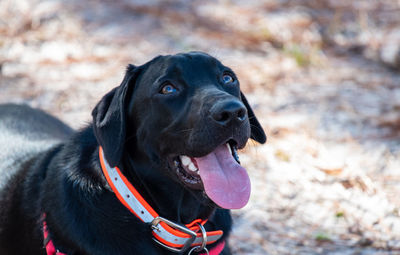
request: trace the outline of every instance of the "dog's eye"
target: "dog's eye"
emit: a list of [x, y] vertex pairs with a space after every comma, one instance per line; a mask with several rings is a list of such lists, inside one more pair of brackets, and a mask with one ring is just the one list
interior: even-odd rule
[[224, 84], [229, 84], [233, 82], [234, 80], [234, 79], [231, 75], [227, 74], [225, 74], [222, 76], [222, 80]]
[[178, 90], [171, 84], [167, 84], [163, 86], [160, 92], [162, 93], [160, 94], [169, 94], [174, 93]]

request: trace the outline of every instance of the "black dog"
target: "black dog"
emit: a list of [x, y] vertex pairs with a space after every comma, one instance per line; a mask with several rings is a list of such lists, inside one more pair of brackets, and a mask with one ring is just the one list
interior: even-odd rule
[[[200, 238], [207, 231], [223, 230], [223, 235], [217, 241], [207, 245], [206, 249], [218, 253], [230, 233], [231, 219], [229, 209], [242, 207], [247, 203], [250, 192], [249, 180], [245, 170], [239, 165], [236, 150], [244, 147], [249, 137], [263, 144], [267, 138], [239, 87], [239, 83], [233, 71], [209, 55], [197, 52], [167, 56], [160, 56], [141, 66], [129, 65], [124, 79], [121, 84], [103, 97], [92, 112], [93, 123], [77, 133], [55, 118], [41, 111], [27, 107], [9, 104], [0, 106], [0, 255], [46, 254], [46, 247], [53, 246], [62, 253], [70, 255], [85, 254], [105, 254], [110, 255], [125, 254], [177, 254], [171, 250], [185, 249], [184, 254], [205, 254], [204, 243], [193, 245], [193, 237], [185, 232], [189, 228]], [[143, 222], [124, 205], [109, 179], [105, 179], [104, 164], [111, 168], [116, 166], [158, 215], [175, 223], [160, 221], [178, 231], [176, 224], [183, 225], [200, 218], [204, 225], [188, 226], [182, 231], [189, 237], [185, 247], [155, 243], [155, 233], [160, 230], [161, 222]], [[226, 244], [221, 254], [231, 254]], [[104, 159], [99, 156], [100, 145], [104, 153]]]

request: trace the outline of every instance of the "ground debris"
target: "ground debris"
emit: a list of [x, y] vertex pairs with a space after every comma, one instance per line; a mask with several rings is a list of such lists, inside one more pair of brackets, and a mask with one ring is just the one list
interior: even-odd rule
[[159, 1], [121, 1], [1, 0], [0, 5], [0, 102], [19, 102], [46, 109], [77, 129], [90, 120], [91, 109], [105, 93], [120, 83], [127, 63], [141, 64], [157, 55], [193, 50], [207, 51], [232, 68], [238, 74], [242, 88], [268, 134], [267, 145], [257, 145], [251, 141], [241, 153], [241, 162], [248, 170], [252, 180], [252, 195], [250, 203], [244, 208], [233, 212], [235, 223], [230, 243], [234, 254], [293, 254], [366, 255], [375, 254], [400, 255], [400, 118], [399, 29], [400, 25], [399, 2], [392, 0], [376, 1], [288, 0], [250, 1], [239, 0], [221, 1]]

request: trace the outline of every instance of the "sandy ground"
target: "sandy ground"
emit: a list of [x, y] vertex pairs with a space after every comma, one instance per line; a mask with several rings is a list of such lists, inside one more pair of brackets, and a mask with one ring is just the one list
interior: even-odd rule
[[234, 211], [235, 223], [231, 244], [234, 254], [400, 254], [400, 5], [399, 1], [307, 1], [303, 0], [293, 1], [171, 1], [99, 1], [23, 0], [1, 0], [0, 5], [0, 102], [16, 102], [42, 108], [59, 117], [76, 129], [90, 121], [91, 110], [104, 93], [120, 83], [127, 63], [141, 64], [158, 55], [201, 49], [215, 56], [238, 73], [241, 85], [268, 135], [268, 143], [261, 146], [251, 142], [241, 154], [242, 164], [246, 166], [251, 176], [253, 189], [250, 203], [243, 209]]

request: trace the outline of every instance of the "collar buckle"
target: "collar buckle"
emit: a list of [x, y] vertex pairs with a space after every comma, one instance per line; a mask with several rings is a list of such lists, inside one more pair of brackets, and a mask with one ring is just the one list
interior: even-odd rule
[[170, 251], [178, 253], [182, 253], [189, 249], [194, 242], [197, 236], [196, 232], [193, 231], [186, 227], [179, 224], [173, 222], [162, 217], [159, 216], [153, 219], [151, 223], [151, 228], [155, 231], [159, 230], [158, 226], [160, 222], [163, 222], [169, 226], [181, 231], [191, 236], [184, 244], [182, 248], [174, 248], [167, 245], [166, 245], [155, 238], [152, 239], [156, 242], [156, 243]]

